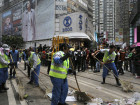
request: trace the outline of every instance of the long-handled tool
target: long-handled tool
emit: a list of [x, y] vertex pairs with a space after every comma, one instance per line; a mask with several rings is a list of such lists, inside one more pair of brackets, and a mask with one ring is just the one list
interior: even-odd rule
[[[135, 91], [133, 89], [133, 85], [128, 81], [122, 80], [115, 75], [105, 64], [104, 67], [108, 70], [117, 78], [118, 78], [121, 83], [121, 85], [123, 89], [123, 91], [127, 92], [130, 91]], [[95, 56], [93, 57], [101, 63], [101, 61]], [[97, 55], [97, 54], [96, 53], [96, 55]]]
[[[84, 92], [81, 92], [81, 90], [79, 86], [78, 79], [77, 81], [77, 76], [75, 74], [75, 78], [78, 89], [79, 90], [75, 92], [74, 95], [77, 100], [80, 101], [84, 102], [91, 101], [90, 97]], [[72, 61], [71, 57], [69, 57], [70, 63], [72, 67], [72, 70], [74, 70], [73, 62]], [[65, 40], [64, 38], [64, 41], [67, 45], [69, 42], [68, 38], [67, 37]], [[67, 47], [67, 50], [66, 48], [67, 52], [69, 51]], [[76, 72], [76, 71], [75, 70], [75, 72]]]
[[[42, 83], [46, 89], [46, 91], [44, 97], [47, 97], [48, 92], [51, 92], [51, 90], [49, 90], [47, 86], [46, 86], [42, 80], [37, 74], [35, 71], [33, 71], [35, 74], [39, 79]], [[32, 67], [28, 64], [28, 65], [30, 68]]]
[[[21, 82], [21, 81], [18, 75], [17, 74], [16, 69], [14, 64], [14, 71], [16, 75], [18, 83], [17, 82], [18, 86], [19, 94], [19, 99], [23, 100], [25, 95], [27, 96], [27, 94], [25, 94], [25, 89], [22, 83]], [[13, 59], [10, 53], [10, 57], [13, 63], [14, 63]]]
[[[77, 100], [80, 101], [84, 102], [91, 101], [91, 99], [85, 92], [81, 92], [81, 90], [78, 83], [77, 76], [75, 74], [75, 78], [78, 89], [79, 90], [75, 92], [74, 95]], [[73, 70], [74, 70], [73, 62], [72, 61], [71, 57], [69, 57], [70, 62]]]

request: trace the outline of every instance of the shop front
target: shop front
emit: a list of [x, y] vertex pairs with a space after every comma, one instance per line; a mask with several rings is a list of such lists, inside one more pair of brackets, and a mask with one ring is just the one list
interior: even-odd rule
[[89, 21], [88, 17], [85, 13], [79, 12], [75, 12], [77, 13], [73, 13], [63, 16], [60, 17], [59, 35], [54, 35], [57, 36], [61, 36], [68, 37], [70, 41], [70, 44], [74, 47], [80, 46], [91, 47], [89, 46], [90, 42], [94, 41], [93, 26], [91, 21]]

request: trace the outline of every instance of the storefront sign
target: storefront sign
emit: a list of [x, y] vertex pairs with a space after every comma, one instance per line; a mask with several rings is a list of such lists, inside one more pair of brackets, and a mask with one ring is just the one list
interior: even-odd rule
[[82, 26], [83, 22], [82, 21], [83, 16], [81, 15], [79, 15], [79, 29], [82, 30]]
[[65, 28], [63, 28], [63, 32], [65, 32], [72, 31], [72, 27], [70, 27], [72, 22], [72, 20], [70, 16], [66, 16], [68, 17], [65, 17], [63, 21], [63, 26], [64, 24]]

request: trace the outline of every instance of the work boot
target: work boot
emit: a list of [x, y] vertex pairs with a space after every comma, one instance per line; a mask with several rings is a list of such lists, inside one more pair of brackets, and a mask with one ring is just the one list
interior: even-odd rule
[[6, 87], [4, 82], [3, 84], [2, 82], [2, 89], [7, 91], [9, 88]]
[[0, 93], [2, 93], [6, 92], [6, 91], [2, 89], [2, 85], [0, 85]]
[[65, 104], [58, 103], [58, 105], [70, 105], [66, 103], [63, 103]]
[[120, 86], [121, 86], [121, 85], [118, 78], [115, 77], [117, 85]]
[[26, 84], [34, 84], [32, 83], [34, 82], [30, 81]]
[[101, 82], [101, 84], [105, 84], [105, 78], [103, 78], [103, 82]]

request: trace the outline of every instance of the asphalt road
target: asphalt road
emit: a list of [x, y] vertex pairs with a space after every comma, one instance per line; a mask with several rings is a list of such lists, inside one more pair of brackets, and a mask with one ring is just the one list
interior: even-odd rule
[[[108, 102], [114, 101], [114, 99], [118, 99], [131, 98], [135, 92], [140, 92], [140, 84], [139, 79], [134, 78], [130, 72], [126, 72], [124, 73], [126, 74], [118, 76], [123, 80], [127, 80], [131, 82], [133, 84], [134, 88], [134, 92], [130, 92], [127, 93], [122, 91], [122, 88], [117, 86], [116, 83], [114, 76], [112, 74], [107, 77], [106, 80], [106, 84], [102, 85], [101, 83], [102, 79], [102, 71], [97, 73], [92, 73], [94, 72], [88, 70], [85, 72], [79, 72], [77, 73], [77, 77], [80, 87], [81, 91], [89, 94], [95, 98], [101, 98], [103, 101]], [[49, 76], [47, 74], [47, 67], [43, 66], [41, 66], [40, 79], [40, 88], [35, 87], [32, 85], [27, 84], [27, 83], [29, 80], [29, 78], [27, 76], [27, 70], [23, 70], [24, 66], [22, 61], [19, 65], [19, 69], [17, 69], [17, 73], [19, 78], [20, 76], [20, 80], [23, 85], [25, 89], [25, 93], [28, 94], [28, 98], [25, 100], [24, 101], [20, 101], [18, 95], [18, 87], [16, 81], [17, 80], [8, 80], [7, 82], [7, 86], [10, 87], [10, 88], [7, 93], [1, 93], [0, 98], [0, 105], [50, 105], [50, 101], [47, 97], [47, 99], [44, 97], [45, 93], [46, 92], [51, 94], [52, 86]], [[69, 89], [72, 90], [74, 89], [70, 87], [78, 88], [77, 87], [73, 74], [68, 76]], [[84, 105], [84, 103], [74, 102], [66, 102], [70, 105]], [[47, 90], [46, 88], [47, 86]]]

